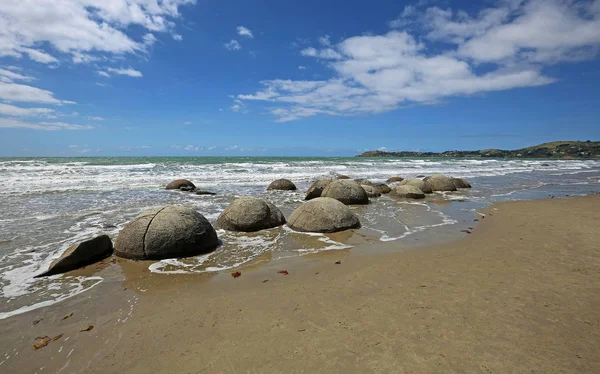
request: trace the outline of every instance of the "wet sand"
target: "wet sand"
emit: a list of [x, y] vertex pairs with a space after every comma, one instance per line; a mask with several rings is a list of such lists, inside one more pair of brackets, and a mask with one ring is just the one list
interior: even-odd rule
[[[361, 250], [328, 252], [287, 261], [261, 263], [241, 269], [242, 276], [234, 280], [229, 274], [171, 275], [150, 274], [146, 264], [120, 260], [98, 272], [107, 280], [84, 294], [55, 305], [0, 321], [0, 371], [13, 373], [130, 372], [196, 373], [339, 372], [423, 373], [428, 372], [461, 373], [600, 373], [600, 195], [579, 198], [543, 200], [498, 204], [487, 210], [488, 214], [464, 240], [393, 254], [384, 249], [400, 244], [392, 242]], [[61, 338], [36, 351], [33, 346], [36, 337], [62, 335]], [[92, 324], [92, 331], [79, 332]], [[277, 274], [287, 268], [289, 275]]]

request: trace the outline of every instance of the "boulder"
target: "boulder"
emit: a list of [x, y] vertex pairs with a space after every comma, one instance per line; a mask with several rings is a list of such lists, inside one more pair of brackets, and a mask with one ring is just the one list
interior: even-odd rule
[[348, 180], [335, 180], [328, 185], [322, 192], [321, 196], [333, 198], [347, 205], [360, 204], [368, 204], [369, 200], [366, 192], [359, 184], [354, 181]]
[[367, 179], [354, 179], [354, 181], [361, 185], [367, 185], [372, 186], [373, 184], [373, 182], [372, 182]]
[[361, 225], [357, 216], [353, 213], [351, 209], [336, 199], [325, 197], [319, 197], [304, 203], [293, 212], [289, 217], [288, 226], [295, 231], [328, 233], [340, 231], [353, 228], [359, 228]]
[[314, 198], [320, 197], [323, 191], [333, 180], [334, 179], [319, 179], [312, 184], [307, 191], [306, 195], [305, 200], [310, 200]]
[[340, 175], [342, 174], [338, 175], [337, 174], [336, 179], [350, 179], [350, 177], [345, 175]]
[[256, 197], [241, 197], [234, 200], [219, 216], [216, 223], [217, 227], [230, 231], [253, 232], [283, 225], [287, 222], [280, 210], [273, 204], [263, 199]]
[[131, 259], [144, 260], [155, 260], [168, 258], [187, 257], [212, 252], [219, 244], [216, 232], [207, 219], [199, 213], [192, 209], [180, 206], [165, 206], [148, 210], [136, 217], [124, 227], [117, 237], [115, 244], [115, 252], [117, 256]]
[[113, 245], [111, 239], [106, 235], [103, 235], [72, 245], [57, 259], [50, 264], [49, 269], [45, 272], [35, 277], [49, 276], [63, 273], [83, 267], [100, 261], [112, 255], [113, 251]]
[[285, 179], [279, 179], [274, 181], [268, 186], [267, 190], [296, 190], [296, 186], [295, 185], [292, 181]]
[[369, 185], [361, 185], [361, 186], [365, 191], [366, 192], [368, 197], [370, 198], [375, 197], [379, 197], [381, 196], [381, 192], [376, 187]]
[[191, 191], [195, 189], [196, 187], [191, 181], [183, 179], [179, 179], [173, 181], [166, 186], [165, 189], [169, 190], [178, 189], [186, 191]]
[[413, 186], [419, 188], [422, 192], [427, 194], [433, 192], [431, 187], [428, 182], [422, 180], [417, 178], [409, 178], [400, 182], [399, 185], [408, 185]]
[[411, 185], [399, 185], [393, 190], [392, 195], [404, 198], [421, 199], [425, 198], [425, 195], [423, 191], [422, 191], [418, 188]]
[[386, 184], [382, 183], [374, 183], [372, 186], [376, 188], [381, 194], [387, 194], [391, 192], [391, 188]]
[[464, 179], [460, 178], [452, 178], [452, 180], [456, 188], [470, 188], [472, 187], [470, 183]]
[[404, 178], [396, 176], [394, 177], [392, 177], [388, 178], [386, 182], [391, 183], [396, 182], [400, 182], [404, 180]]
[[425, 178], [425, 180], [431, 187], [433, 191], [456, 191], [457, 189], [451, 177], [449, 177], [442, 174], [436, 174], [429, 177]]
[[192, 191], [194, 192], [192, 193], [199, 195], [216, 195], [216, 193], [204, 190], [196, 189]]

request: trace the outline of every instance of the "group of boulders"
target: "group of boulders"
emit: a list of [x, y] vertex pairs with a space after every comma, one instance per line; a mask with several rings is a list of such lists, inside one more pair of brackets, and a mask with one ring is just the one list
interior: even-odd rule
[[[335, 179], [319, 179], [310, 186], [305, 195], [307, 201], [294, 210], [287, 221], [279, 208], [264, 199], [257, 197], [237, 197], [218, 217], [215, 227], [229, 231], [252, 232], [286, 225], [295, 231], [329, 233], [361, 227], [360, 220], [348, 206], [369, 204], [369, 199], [386, 194], [399, 198], [421, 199], [435, 191], [455, 191], [460, 188], [471, 188], [466, 180], [437, 174], [423, 179], [394, 177], [388, 179], [386, 183], [395, 183], [393, 188], [383, 183], [374, 183], [365, 179], [352, 180], [345, 176], [339, 176]], [[117, 236], [114, 246], [114, 253], [119, 257], [138, 260], [158, 260], [168, 258], [187, 257], [213, 252], [220, 243], [214, 228], [204, 216], [192, 209], [180, 206], [166, 206], [145, 211], [129, 222]], [[52, 262], [48, 271], [37, 276], [45, 276], [63, 273], [103, 260], [113, 254], [113, 243], [107, 235], [103, 235], [69, 247], [60, 258]], [[208, 192], [198, 189], [191, 181], [180, 179], [167, 184], [166, 189], [202, 193]], [[288, 179], [279, 179], [269, 185], [267, 190], [297, 190], [295, 184]]]

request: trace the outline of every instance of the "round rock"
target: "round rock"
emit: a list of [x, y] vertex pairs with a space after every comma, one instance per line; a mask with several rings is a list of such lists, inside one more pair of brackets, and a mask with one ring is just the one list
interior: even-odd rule
[[425, 180], [431, 187], [433, 191], [456, 191], [457, 189], [451, 177], [449, 177], [442, 174], [436, 174], [426, 178]]
[[126, 258], [144, 260], [153, 260], [192, 256], [212, 252], [219, 244], [216, 232], [206, 218], [194, 210], [180, 206], [167, 206], [148, 210], [140, 214], [127, 224], [119, 234], [115, 242], [115, 255]]
[[320, 197], [304, 203], [293, 212], [289, 217], [288, 226], [296, 231], [311, 232], [330, 233], [353, 228], [359, 228], [361, 225], [357, 216], [345, 205], [338, 200], [326, 197]]
[[462, 178], [452, 178], [452, 180], [456, 188], [472, 188], [471, 184], [469, 182]]
[[387, 194], [391, 192], [391, 188], [386, 184], [382, 183], [374, 183], [372, 186], [376, 188], [381, 194]]
[[407, 185], [416, 187], [422, 191], [424, 193], [428, 194], [434, 192], [428, 182], [422, 180], [417, 178], [410, 178], [404, 180], [399, 183], [399, 185]]
[[410, 185], [400, 185], [395, 188], [393, 192], [394, 195], [400, 197], [404, 198], [421, 199], [425, 198], [425, 193], [418, 188]]
[[366, 192], [359, 184], [354, 181], [348, 180], [335, 180], [328, 185], [323, 191], [321, 195], [323, 197], [328, 197], [333, 198], [347, 205], [362, 204], [368, 204], [369, 200]]
[[287, 179], [279, 179], [274, 181], [268, 186], [267, 190], [295, 190], [297, 189], [294, 183], [291, 181]]
[[275, 227], [280, 226], [286, 223], [285, 218], [279, 209], [271, 203], [263, 199], [255, 197], [241, 197], [234, 200], [221, 214], [217, 219], [216, 226], [229, 231], [252, 232]]
[[307, 191], [306, 195], [305, 200], [310, 200], [315, 198], [320, 197], [323, 191], [333, 180], [334, 179], [319, 179], [312, 184]]
[[386, 182], [391, 183], [396, 182], [400, 182], [404, 180], [404, 178], [396, 176], [394, 177], [392, 177], [388, 178]]
[[381, 195], [381, 193], [378, 188], [375, 187], [370, 185], [361, 185], [361, 186], [365, 191], [366, 192], [368, 197], [370, 198], [373, 197], [380, 197]]
[[178, 189], [190, 190], [194, 190], [196, 187], [191, 181], [183, 179], [179, 179], [173, 181], [166, 186], [165, 189], [169, 190]]

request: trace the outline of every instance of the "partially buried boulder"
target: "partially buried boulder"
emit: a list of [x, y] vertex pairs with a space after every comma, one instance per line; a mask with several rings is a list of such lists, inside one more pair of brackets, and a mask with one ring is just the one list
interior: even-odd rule
[[295, 184], [291, 181], [287, 179], [279, 179], [274, 181], [268, 186], [267, 190], [296, 190], [296, 188]]
[[428, 194], [434, 192], [428, 182], [422, 180], [417, 178], [410, 178], [404, 180], [399, 183], [399, 185], [406, 185], [413, 186], [419, 189], [424, 193]]
[[255, 197], [242, 197], [234, 200], [221, 214], [218, 218], [216, 224], [217, 227], [230, 231], [252, 232], [275, 227], [280, 226], [286, 223], [285, 217], [277, 207], [268, 201]]
[[431, 187], [433, 191], [456, 191], [457, 189], [451, 177], [449, 177], [442, 174], [436, 174], [429, 177], [425, 178], [425, 180]]
[[342, 175], [340, 174], [336, 176], [336, 179], [350, 179], [350, 177], [346, 175]]
[[295, 231], [328, 233], [340, 231], [353, 228], [358, 228], [361, 226], [358, 218], [351, 210], [351, 209], [339, 201], [328, 197], [319, 197], [303, 204], [294, 211], [289, 217], [288, 226]]
[[425, 194], [419, 188], [409, 185], [400, 185], [395, 188], [392, 193], [395, 197], [396, 196], [404, 198], [421, 199], [425, 198]]
[[375, 187], [370, 185], [361, 185], [361, 186], [365, 191], [366, 192], [368, 197], [370, 198], [375, 197], [379, 197], [381, 196], [381, 192]]
[[362, 204], [368, 204], [369, 200], [366, 192], [359, 184], [354, 181], [346, 180], [335, 180], [328, 185], [323, 191], [321, 195], [323, 197], [328, 197], [333, 198], [347, 205]]
[[391, 192], [391, 188], [386, 184], [382, 183], [374, 183], [372, 186], [376, 188], [381, 194], [387, 194]]
[[182, 257], [187, 257], [212, 252], [219, 244], [216, 232], [207, 219], [195, 210], [180, 206], [167, 206], [148, 210], [140, 214], [127, 224], [119, 234], [115, 242], [115, 252], [117, 256], [131, 259], [144, 260], [153, 260]]
[[320, 197], [323, 191], [333, 180], [334, 179], [319, 179], [312, 184], [307, 191], [306, 194], [305, 200], [310, 200], [315, 198]]
[[170, 190], [178, 189], [188, 191], [194, 190], [196, 187], [191, 181], [183, 179], [179, 179], [173, 181], [166, 186], [165, 189]]
[[63, 273], [83, 267], [100, 261], [112, 255], [113, 251], [113, 247], [111, 239], [106, 235], [102, 235], [97, 237], [71, 246], [57, 259], [50, 264], [48, 271], [38, 275], [35, 277], [49, 276]]
[[358, 183], [360, 185], [369, 185], [369, 186], [373, 185], [373, 182], [369, 181], [371, 180], [366, 179], [362, 178], [364, 179], [354, 179], [354, 181]]
[[452, 180], [456, 188], [470, 188], [472, 187], [470, 183], [464, 179], [462, 178], [452, 178]]
[[400, 182], [404, 180], [404, 178], [396, 176], [394, 177], [392, 177], [388, 178], [386, 182], [391, 183], [396, 182]]

